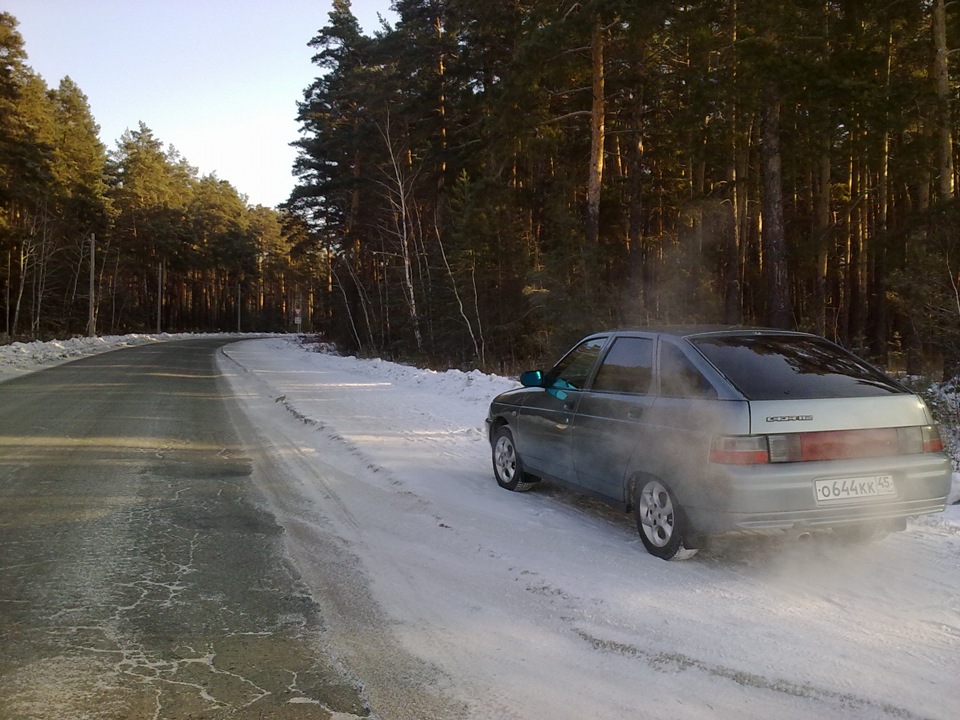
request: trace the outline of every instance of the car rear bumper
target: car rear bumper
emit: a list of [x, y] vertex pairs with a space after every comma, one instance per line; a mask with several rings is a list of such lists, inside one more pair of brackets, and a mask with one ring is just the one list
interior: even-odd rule
[[[949, 460], [941, 452], [928, 454], [861, 460], [773, 464], [733, 467], [710, 466], [715, 470], [708, 475], [709, 491], [691, 499], [686, 508], [692, 524], [701, 532], [724, 532], [729, 530], [813, 528], [892, 520], [922, 514], [938, 513], [944, 509], [951, 482], [952, 470]], [[818, 501], [815, 486], [817, 480], [868, 478], [881, 475], [891, 476], [896, 490], [895, 495], [824, 502]], [[707, 503], [697, 502], [702, 496], [710, 499]]]

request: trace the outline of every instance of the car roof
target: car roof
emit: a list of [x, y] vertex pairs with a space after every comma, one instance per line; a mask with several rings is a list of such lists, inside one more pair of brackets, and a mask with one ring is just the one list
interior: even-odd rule
[[725, 336], [739, 336], [782, 335], [801, 337], [820, 337], [809, 333], [765, 327], [738, 326], [726, 325], [664, 325], [642, 327], [613, 329], [602, 332], [593, 333], [596, 335], [628, 335], [636, 333], [657, 334], [680, 339], [710, 335]]

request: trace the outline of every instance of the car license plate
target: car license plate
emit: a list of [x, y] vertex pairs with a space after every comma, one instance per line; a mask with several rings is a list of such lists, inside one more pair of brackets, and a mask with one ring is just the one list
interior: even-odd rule
[[817, 501], [823, 503], [846, 501], [853, 501], [863, 499], [878, 498], [895, 495], [896, 492], [892, 475], [875, 475], [865, 477], [824, 479], [815, 481], [815, 489]]

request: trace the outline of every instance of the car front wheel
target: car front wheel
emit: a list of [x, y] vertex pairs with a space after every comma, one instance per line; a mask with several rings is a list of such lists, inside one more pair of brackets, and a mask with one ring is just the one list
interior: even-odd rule
[[523, 469], [522, 462], [517, 452], [513, 437], [509, 428], [505, 424], [495, 431], [492, 447], [492, 456], [494, 473], [498, 483], [502, 487], [509, 490], [519, 492], [528, 490], [535, 484]]
[[684, 547], [684, 537], [689, 531], [685, 516], [675, 497], [666, 484], [656, 479], [646, 479], [638, 483], [633, 503], [633, 508], [641, 540], [649, 553], [664, 560], [679, 559], [686, 559], [696, 554], [697, 549]]

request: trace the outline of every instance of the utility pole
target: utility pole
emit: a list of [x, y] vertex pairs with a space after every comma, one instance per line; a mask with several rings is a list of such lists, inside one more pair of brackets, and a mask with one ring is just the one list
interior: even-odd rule
[[161, 260], [158, 267], [157, 305], [156, 332], [159, 336], [161, 332], [162, 308], [163, 282], [164, 261]]
[[90, 238], [90, 258], [89, 281], [89, 304], [88, 327], [88, 337], [95, 337], [96, 333], [95, 324], [95, 306], [96, 302], [95, 291], [95, 256], [96, 252], [95, 233], [91, 233]]

